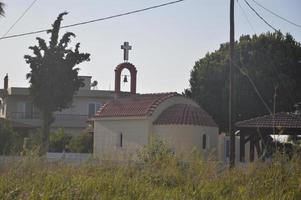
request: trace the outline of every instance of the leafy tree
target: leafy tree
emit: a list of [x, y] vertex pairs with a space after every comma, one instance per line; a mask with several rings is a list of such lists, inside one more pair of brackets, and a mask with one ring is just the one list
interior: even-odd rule
[[0, 16], [4, 16], [5, 13], [3, 7], [4, 9], [4, 3], [2, 2], [0, 2]]
[[27, 75], [27, 79], [29, 79], [30, 87], [29, 89], [33, 102], [41, 112], [43, 121], [42, 126], [42, 133], [41, 154], [46, 153], [48, 149], [48, 145], [50, 125], [54, 122], [53, 112], [62, 110], [69, 107], [72, 102], [73, 96], [80, 87], [84, 85], [83, 80], [78, 77], [79, 68], [74, 67], [85, 61], [89, 61], [90, 54], [84, 53], [80, 53], [79, 50], [80, 44], [77, 43], [74, 50], [68, 47], [72, 37], [76, 37], [74, 33], [70, 32], [65, 33], [59, 41], [58, 41], [61, 22], [66, 12], [59, 14], [51, 29], [46, 32], [51, 34], [49, 45], [47, 45], [44, 39], [37, 37], [38, 45], [29, 47], [33, 52], [34, 56], [26, 55], [24, 57], [26, 61], [30, 66], [31, 70]]
[[[273, 110], [275, 87], [276, 89], [276, 111], [293, 111], [293, 105], [297, 102], [301, 101], [301, 45], [289, 34], [284, 35], [279, 32], [251, 36], [241, 36], [235, 45], [234, 67], [236, 70], [236, 79], [234, 87], [235, 93], [235, 114], [234, 116], [236, 120], [242, 120], [270, 113], [258, 96], [250, 82], [250, 78], [256, 86], [270, 110]], [[185, 94], [200, 103], [213, 117], [220, 126], [222, 131], [228, 130], [228, 93], [229, 43], [221, 44], [219, 49], [212, 53], [208, 53], [205, 57], [196, 62], [191, 72], [190, 83], [190, 88], [185, 90]]]

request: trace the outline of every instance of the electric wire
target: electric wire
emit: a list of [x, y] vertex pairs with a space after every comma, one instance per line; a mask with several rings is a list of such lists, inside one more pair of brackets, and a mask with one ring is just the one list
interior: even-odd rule
[[262, 17], [249, 3], [247, 0], [244, 0], [244, 1], [247, 5], [260, 19], [271, 28], [275, 31], [277, 32], [279, 31], [275, 28]]
[[21, 15], [21, 16], [17, 18], [17, 19], [10, 27], [3, 35], [2, 37], [5, 37], [16, 25], [25, 15], [32, 7], [38, 0], [34, 0], [25, 10]]
[[255, 92], [259, 98], [262, 102], [266, 109], [269, 113], [270, 114], [272, 115], [273, 112], [272, 111], [269, 107], [265, 101], [263, 97], [259, 91], [256, 85], [250, 76], [248, 72], [247, 68], [243, 68], [238, 66], [235, 64], [234, 65], [242, 75], [246, 76], [248, 80], [252, 86]]
[[254, 0], [252, 0], [253, 2], [265, 10], [277, 17], [297, 27], [301, 28], [301, 25], [300, 25], [289, 20], [283, 17], [278, 14], [267, 8], [261, 4]]
[[[105, 17], [87, 21], [81, 22], [63, 26], [61, 26], [61, 29], [72, 27], [79, 26], [105, 20], [122, 17], [123, 16], [129, 15], [154, 9], [170, 5], [178, 3], [185, 1], [186, 0], [175, 0], [177, 1], [173, 1], [157, 5], [140, 9], [127, 12], [110, 16]], [[18, 34], [2, 37], [1, 36], [0, 40], [4, 40], [4, 39], [20, 37], [28, 35], [31, 35], [45, 32], [52, 29], [44, 29], [42, 30], [32, 31], [30, 32]]]
[[251, 28], [254, 33], [255, 35], [256, 33], [256, 32], [253, 25], [252, 24], [247, 15], [245, 11], [241, 5], [238, 0], [237, 1], [237, 2], [239, 6], [242, 11], [244, 17]]

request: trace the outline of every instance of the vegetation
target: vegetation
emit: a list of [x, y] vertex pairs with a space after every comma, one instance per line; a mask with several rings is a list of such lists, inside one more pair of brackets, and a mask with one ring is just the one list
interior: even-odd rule
[[78, 153], [92, 153], [93, 151], [93, 134], [88, 132], [81, 132], [80, 135], [72, 137], [72, 138], [68, 144], [67, 147], [68, 147], [68, 151]]
[[57, 132], [53, 133], [50, 135], [49, 146], [49, 151], [52, 152], [63, 152], [84, 153], [92, 153], [93, 149], [93, 134], [88, 132], [83, 132], [81, 133], [77, 136], [72, 136], [71, 134], [65, 133], [64, 128], [63, 130], [62, 128], [57, 130]]
[[[60, 163], [46, 163], [34, 157], [28, 157], [22, 161], [8, 164], [0, 165], [0, 199], [98, 199], [175, 199], [203, 199], [211, 200], [215, 199], [226, 200], [249, 200], [258, 199], [273, 200], [277, 199], [286, 200], [299, 200], [301, 196], [301, 162], [300, 158], [296, 157], [289, 159], [280, 154], [274, 157], [270, 162], [266, 163], [259, 162], [230, 170], [219, 165], [213, 161], [204, 161], [198, 153], [193, 153], [183, 161], [178, 158], [160, 143], [155, 142], [142, 151], [142, 158], [148, 158], [136, 163], [130, 162], [120, 162], [116, 163], [107, 161], [95, 162], [78, 165], [71, 165]], [[162, 148], [154, 151], [154, 146]]]
[[66, 134], [63, 128], [61, 128], [56, 131], [56, 132], [51, 134], [49, 140], [49, 152], [62, 152], [67, 150], [68, 146], [69, 143], [72, 138], [73, 137], [69, 134]]
[[23, 140], [21, 136], [16, 132], [12, 129], [11, 124], [6, 120], [0, 122], [0, 155], [4, 155], [13, 154], [20, 151], [22, 148]]
[[[293, 111], [294, 104], [301, 101], [301, 66], [300, 62], [301, 58], [301, 47], [300, 43], [296, 42], [290, 34], [284, 35], [279, 32], [251, 36], [241, 36], [235, 45], [234, 68], [236, 72], [236, 85], [234, 85], [235, 97], [235, 120], [242, 120], [258, 116], [270, 113], [269, 112], [258, 96], [249, 80], [249, 77], [256, 86], [270, 110], [273, 110], [274, 94], [276, 89], [276, 111]], [[229, 43], [221, 45], [219, 49], [213, 53], [209, 53], [203, 58], [196, 62], [191, 72], [190, 83], [190, 88], [185, 91], [186, 95], [192, 98], [203, 106], [215, 120], [219, 125], [222, 131], [228, 130], [228, 85], [229, 53]]]
[[65, 33], [59, 41], [58, 41], [61, 22], [66, 12], [59, 15], [52, 27], [54, 27], [46, 33], [51, 34], [49, 45], [46, 44], [45, 40], [41, 38], [37, 38], [38, 42], [38, 45], [29, 47], [33, 52], [34, 56], [26, 55], [24, 57], [26, 61], [30, 66], [31, 70], [27, 75], [27, 79], [29, 79], [30, 85], [30, 94], [35, 105], [41, 112], [43, 121], [42, 130], [42, 135], [41, 154], [46, 153], [48, 149], [48, 144], [50, 129], [50, 125], [54, 122], [53, 112], [67, 108], [71, 105], [74, 93], [83, 85], [83, 81], [78, 76], [79, 68], [74, 67], [85, 61], [89, 61], [90, 54], [84, 53], [80, 53], [79, 50], [80, 45], [78, 42], [73, 50], [68, 46], [71, 40], [71, 37], [75, 37], [75, 33], [69, 32]]

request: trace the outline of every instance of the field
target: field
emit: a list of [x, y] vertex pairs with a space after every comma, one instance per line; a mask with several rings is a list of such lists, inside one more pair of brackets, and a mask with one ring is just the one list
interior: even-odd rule
[[121, 199], [152, 199], [156, 200], [161, 199], [219, 199], [223, 200], [227, 199], [232, 200], [240, 199], [244, 200], [253, 199], [273, 200], [278, 199], [297, 200], [301, 200], [301, 161], [297, 158], [288, 159], [280, 154], [270, 161], [265, 163], [259, 162], [242, 167], [238, 167], [231, 170], [222, 167], [217, 163], [213, 161], [204, 161], [199, 154], [193, 153], [183, 162], [173, 155], [165, 151], [154, 154], [147, 153], [141, 156], [141, 162], [121, 162], [117, 163], [106, 161], [92, 161], [85, 164], [77, 165], [66, 164], [58, 162], [54, 163], [48, 163], [37, 157], [33, 156], [29, 156], [20, 161], [0, 165], [0, 199]]

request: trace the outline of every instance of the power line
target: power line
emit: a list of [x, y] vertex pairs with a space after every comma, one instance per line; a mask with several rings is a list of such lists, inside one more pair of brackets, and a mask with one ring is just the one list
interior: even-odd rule
[[247, 0], [244, 0], [244, 1], [251, 10], [263, 21], [264, 21], [265, 25], [266, 24], [275, 31], [277, 32], [278, 30], [275, 28], [262, 17], [249, 3]]
[[241, 5], [238, 0], [237, 1], [237, 2], [239, 6], [242, 11], [244, 17], [251, 28], [253, 31], [255, 35], [256, 33], [256, 32], [253, 26], [246, 13]]
[[259, 6], [275, 16], [293, 25], [297, 27], [301, 28], [301, 25], [295, 23], [283, 17], [269, 9], [265, 7], [256, 1], [254, 0], [252, 0], [253, 2]]
[[31, 8], [38, 0], [34, 0], [25, 10], [21, 15], [18, 19], [17, 17], [17, 19], [8, 30], [4, 33], [2, 37], [5, 37], [15, 26], [25, 15]]
[[[175, 0], [177, 1], [173, 1], [162, 4], [157, 5], [136, 10], [123, 13], [106, 17], [96, 19], [83, 22], [76, 23], [68, 25], [62, 26], [61, 25], [61, 29], [77, 26], [83, 25], [96, 22], [120, 17], [137, 13], [141, 12], [158, 8], [174, 4], [179, 3], [184, 1], [186, 0]], [[32, 31], [30, 32], [13, 35], [2, 37], [1, 36], [0, 40], [4, 40], [4, 39], [20, 37], [28, 35], [31, 35], [45, 32], [52, 29], [44, 29], [42, 30]]]
[[260, 93], [254, 82], [250, 76], [248, 72], [247, 68], [243, 67], [245, 68], [242, 68], [238, 66], [235, 64], [234, 66], [238, 69], [241, 74], [247, 77], [248, 80], [251, 84], [254, 90], [259, 98], [262, 102], [265, 107], [270, 114], [272, 114], [272, 111], [271, 110], [265, 101], [263, 97]]

